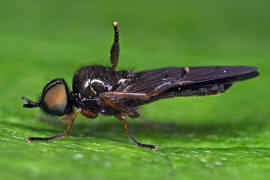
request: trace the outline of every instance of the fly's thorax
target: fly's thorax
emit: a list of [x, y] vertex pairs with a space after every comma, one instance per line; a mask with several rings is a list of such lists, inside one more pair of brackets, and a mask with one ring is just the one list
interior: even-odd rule
[[101, 93], [112, 90], [116, 80], [116, 72], [112, 69], [109, 67], [94, 65], [92, 66], [88, 66], [80, 68], [75, 74], [73, 78], [73, 91], [81, 96], [85, 98], [93, 98], [98, 97]]

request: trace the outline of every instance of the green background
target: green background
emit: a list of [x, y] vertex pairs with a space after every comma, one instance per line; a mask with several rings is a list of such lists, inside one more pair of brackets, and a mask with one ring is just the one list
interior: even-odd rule
[[[33, 0], [16, 1], [12, 0], [0, 1], [0, 7], [0, 130], [0, 179], [123, 179], [270, 179], [270, 113], [269, 109], [270, 41], [270, 1], [216, 1], [212, 0], [196, 1], [185, 0], [149, 1], [105, 1]], [[42, 113], [37, 109], [22, 109], [23, 102], [19, 97], [23, 95], [31, 99], [37, 99], [46, 83], [52, 79], [63, 76], [71, 87], [72, 74], [82, 65], [96, 63], [109, 63], [109, 50], [113, 40], [112, 21], [119, 21], [121, 50], [119, 68], [133, 68], [138, 71], [168, 66], [247, 65], [257, 66], [261, 74], [258, 78], [236, 84], [224, 94], [218, 96], [204, 97], [178, 98], [163, 100], [143, 107], [140, 111], [145, 119], [161, 124], [164, 128], [156, 129], [143, 125], [136, 119], [128, 119], [129, 130], [140, 142], [158, 145], [159, 151], [138, 148], [124, 135], [121, 122], [112, 117], [100, 116], [96, 119], [88, 119], [80, 115], [76, 120], [69, 136], [52, 142], [24, 142], [27, 136], [51, 136], [63, 131], [66, 126], [53, 126], [36, 120], [35, 116]], [[178, 123], [178, 127], [165, 127], [164, 122]]]

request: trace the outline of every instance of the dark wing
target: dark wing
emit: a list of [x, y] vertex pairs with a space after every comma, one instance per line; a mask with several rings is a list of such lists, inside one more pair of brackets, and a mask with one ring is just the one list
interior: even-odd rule
[[257, 71], [257, 67], [243, 66], [216, 66], [210, 67], [212, 66], [208, 67], [196, 67], [190, 68], [190, 73], [189, 73], [185, 76], [183, 85], [185, 85], [197, 83], [205, 83], [205, 84], [213, 82], [230, 83], [246, 80], [258, 76], [259, 74]]
[[121, 86], [116, 89], [116, 91], [134, 93], [144, 93], [148, 94], [158, 87], [163, 87], [164, 90], [177, 87], [178, 88], [198, 84], [231, 84], [238, 81], [241, 81], [256, 77], [259, 74], [256, 67], [242, 66], [210, 66], [206, 67], [190, 67], [189, 72], [185, 75], [185, 71], [183, 67], [168, 67], [154, 70], [144, 71], [139, 72], [135, 73], [133, 80], [129, 83]]

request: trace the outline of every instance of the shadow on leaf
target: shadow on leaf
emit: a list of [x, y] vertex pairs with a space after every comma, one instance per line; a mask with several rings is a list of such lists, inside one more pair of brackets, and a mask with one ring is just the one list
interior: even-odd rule
[[[182, 124], [177, 127], [152, 128], [138, 122], [129, 122], [128, 126], [129, 128], [129, 132], [133, 134], [135, 137], [138, 136], [146, 138], [152, 138], [157, 137], [160, 139], [164, 138], [168, 140], [172, 137], [176, 137], [180, 139], [189, 139], [196, 138], [202, 140], [207, 138], [210, 136], [238, 137], [241, 136], [249, 135], [255, 136], [262, 131], [267, 128], [267, 122], [243, 122], [231, 123], [219, 123], [211, 124], [207, 123], [195, 124]], [[119, 139], [123, 133], [123, 129], [122, 122], [117, 121], [113, 122], [104, 122], [101, 121], [93, 123], [81, 123], [79, 122], [74, 124], [70, 132], [70, 136], [88, 137], [92, 137], [109, 139], [113, 139], [119, 142]], [[45, 125], [45, 127], [41, 127], [41, 124], [35, 127], [23, 124], [2, 121], [1, 124], [21, 129], [25, 129], [37, 132], [38, 133], [53, 133], [50, 135], [54, 135], [64, 131], [67, 125], [57, 126], [51, 126]], [[116, 139], [115, 137], [120, 137]], [[162, 123], [159, 124], [162, 126]]]

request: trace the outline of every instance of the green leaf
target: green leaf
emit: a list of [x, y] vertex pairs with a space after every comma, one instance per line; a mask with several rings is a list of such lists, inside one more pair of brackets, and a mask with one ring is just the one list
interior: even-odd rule
[[[179, 1], [99, 1], [93, 2], [80, 0], [75, 2], [71, 1], [3, 0], [0, 6], [0, 88], [0, 179], [101, 179], [188, 179], [227, 179], [270, 179], [270, 121], [269, 100], [270, 60], [269, 48], [270, 46], [269, 5], [268, 1]], [[128, 119], [129, 132], [141, 142], [160, 146], [157, 151], [136, 147], [123, 132], [123, 124], [114, 117], [100, 116], [96, 119], [88, 119], [79, 115], [68, 136], [54, 141], [29, 143], [25, 141], [26, 137], [33, 136], [49, 137], [64, 131], [67, 125], [55, 126], [37, 120], [36, 116], [42, 114], [38, 109], [23, 109], [22, 95], [34, 100], [37, 99], [46, 83], [55, 78], [63, 77], [71, 87], [73, 73], [82, 65], [98, 63], [109, 64], [109, 52], [113, 39], [112, 21], [119, 21], [121, 51], [118, 69], [133, 69], [137, 71], [170, 66], [243, 65], [257, 66], [261, 74], [258, 78], [236, 84], [224, 94], [218, 96], [165, 99], [142, 107], [139, 112], [149, 121], [159, 124], [160, 128], [153, 128], [146, 126], [137, 119]], [[179, 126], [167, 126], [166, 123], [175, 123]]]

